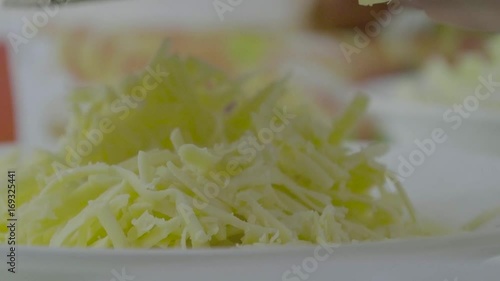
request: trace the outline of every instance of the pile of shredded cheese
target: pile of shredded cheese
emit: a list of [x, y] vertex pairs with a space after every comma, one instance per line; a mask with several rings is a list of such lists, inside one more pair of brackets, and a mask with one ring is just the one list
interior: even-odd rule
[[[358, 96], [340, 117], [334, 121], [322, 119], [314, 106], [303, 97], [289, 94], [283, 81], [277, 81], [257, 91], [249, 90], [243, 80], [232, 79], [223, 73], [195, 59], [172, 56], [162, 50], [147, 70], [118, 84], [98, 91], [79, 91], [72, 98], [72, 118], [58, 152], [38, 151], [28, 163], [11, 158], [4, 163], [17, 171], [17, 240], [19, 244], [62, 247], [157, 248], [181, 247], [186, 248], [264, 244], [315, 243], [350, 243], [358, 241], [373, 241], [424, 234], [415, 221], [412, 208], [404, 192], [389, 171], [374, 159], [385, 151], [372, 145], [355, 152], [346, 147], [346, 139], [365, 109], [368, 102], [364, 96]], [[1, 220], [6, 221], [8, 205], [1, 199], [0, 207]], [[8, 230], [4, 223], [0, 227], [0, 242], [6, 243]], [[145, 95], [138, 94], [142, 88], [148, 88]]]

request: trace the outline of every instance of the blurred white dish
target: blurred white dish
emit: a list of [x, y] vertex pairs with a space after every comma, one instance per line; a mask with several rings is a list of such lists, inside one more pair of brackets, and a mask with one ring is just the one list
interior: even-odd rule
[[[8, 273], [5, 263], [0, 270], [0, 280], [17, 281], [175, 281], [215, 280], [222, 281], [336, 280], [343, 281], [407, 281], [466, 281], [470, 280], [497, 281], [500, 274], [500, 228], [493, 228], [481, 232], [441, 237], [347, 245], [328, 249], [314, 246], [257, 247], [196, 250], [122, 250], [66, 249], [19, 247], [17, 254], [17, 274]], [[463, 223], [487, 208], [500, 204], [500, 189], [497, 184], [497, 175], [500, 170], [500, 162], [498, 158], [464, 152], [443, 146], [405, 181], [405, 185], [418, 210], [424, 215], [451, 225], [457, 225]], [[406, 154], [412, 148], [404, 147], [392, 150], [383, 160], [397, 170], [399, 156]], [[1, 246], [0, 257], [6, 257], [6, 246]], [[475, 168], [486, 167], [480, 170]]]
[[407, 79], [407, 76], [384, 79], [363, 87], [364, 91], [368, 92], [372, 98], [370, 113], [373, 118], [377, 120], [377, 124], [384, 134], [389, 140], [398, 144], [413, 144], [418, 140], [423, 140], [432, 137], [432, 132], [436, 129], [442, 129], [447, 137], [446, 144], [480, 152], [500, 154], [500, 147], [498, 143], [500, 136], [500, 112], [483, 105], [489, 100], [478, 100], [477, 108], [464, 106], [466, 100], [456, 102], [456, 105], [463, 106], [461, 114], [454, 104], [426, 103], [404, 98], [397, 92], [401, 90], [397, 86], [402, 79]]

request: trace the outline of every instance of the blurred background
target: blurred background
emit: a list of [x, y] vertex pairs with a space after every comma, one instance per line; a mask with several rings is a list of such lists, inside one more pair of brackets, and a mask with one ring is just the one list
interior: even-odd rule
[[434, 23], [423, 13], [396, 5], [388, 6], [357, 7], [357, 1], [344, 1], [354, 12], [346, 13], [330, 0], [206, 0], [143, 0], [139, 1], [95, 1], [40, 9], [0, 7], [0, 148], [16, 143], [31, 147], [53, 148], [64, 131], [68, 114], [65, 99], [76, 89], [91, 85], [111, 83], [146, 66], [164, 40], [169, 40], [171, 52], [199, 57], [235, 76], [257, 74], [262, 84], [273, 78], [291, 74], [292, 90], [304, 92], [316, 101], [327, 114], [333, 116], [357, 91], [363, 91], [373, 97], [370, 112], [353, 136], [357, 140], [383, 140], [396, 143], [412, 143], [417, 139], [429, 138], [435, 128], [449, 128], [461, 119], [460, 128], [449, 130], [451, 144], [489, 153], [497, 151], [495, 141], [500, 133], [500, 100], [495, 93], [466, 116], [456, 114], [454, 107], [468, 101], [479, 84], [478, 76], [498, 76], [500, 59], [500, 39], [499, 35], [463, 30]]

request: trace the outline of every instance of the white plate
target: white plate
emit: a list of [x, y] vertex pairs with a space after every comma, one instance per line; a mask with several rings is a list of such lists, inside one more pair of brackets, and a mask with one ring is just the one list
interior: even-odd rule
[[[287, 247], [212, 249], [202, 250], [119, 250], [63, 249], [20, 247], [17, 253], [17, 274], [7, 273], [5, 261], [0, 269], [0, 280], [17, 281], [189, 281], [207, 280], [228, 281], [286, 281], [323, 280], [356, 281], [477, 281], [497, 281], [500, 274], [500, 228], [492, 228], [480, 232], [432, 238], [390, 241], [349, 245], [332, 248], [330, 253], [325, 247]], [[441, 147], [404, 181], [409, 193], [421, 213], [447, 224], [461, 224], [480, 212], [496, 205], [500, 205], [500, 189], [497, 184], [497, 175], [500, 170], [500, 162], [498, 158], [465, 153], [449, 147]], [[391, 151], [384, 161], [397, 168], [399, 156], [403, 156], [412, 151], [411, 146]], [[0, 247], [0, 259], [5, 260], [6, 247]]]
[[[311, 280], [342, 280], [357, 281], [376, 280], [385, 281], [420, 280], [424, 281], [465, 280], [497, 281], [500, 273], [500, 266], [492, 257], [500, 252], [500, 233], [491, 234], [458, 236], [454, 238], [440, 238], [406, 241], [398, 241], [345, 246], [333, 249], [330, 255], [324, 248], [319, 251], [320, 260], [315, 257], [315, 247], [250, 248], [240, 249], [210, 250], [132, 251], [47, 249], [23, 248], [19, 250], [19, 272], [15, 274], [2, 273], [2, 280], [51, 281], [109, 281], [114, 280], [143, 281], [177, 280], [181, 281], [214, 280], [222, 281]], [[294, 268], [300, 268], [302, 275], [293, 273]], [[122, 278], [117, 277], [123, 274], [127, 275]]]

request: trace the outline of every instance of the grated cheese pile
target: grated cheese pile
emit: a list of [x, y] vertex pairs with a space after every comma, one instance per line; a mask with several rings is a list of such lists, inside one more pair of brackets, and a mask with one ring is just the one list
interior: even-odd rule
[[[72, 117], [65, 136], [57, 152], [39, 151], [26, 162], [12, 157], [3, 164], [17, 171], [17, 244], [60, 247], [159, 248], [181, 247], [186, 248], [267, 244], [312, 243], [349, 243], [357, 241], [372, 241], [423, 234], [415, 221], [411, 204], [390, 172], [374, 159], [384, 152], [379, 147], [371, 146], [355, 152], [345, 146], [346, 138], [366, 108], [367, 99], [359, 95], [340, 117], [333, 121], [321, 119], [316, 107], [302, 97], [288, 93], [284, 81], [277, 81], [258, 91], [246, 88], [243, 80], [231, 79], [223, 73], [195, 59], [168, 55], [163, 50], [146, 70], [98, 93], [94, 91], [80, 91], [72, 97]], [[8, 230], [4, 223], [0, 227], [0, 243], [6, 243]], [[1, 220], [7, 220], [7, 206], [3, 199], [0, 203]], [[138, 94], [147, 87], [146, 95]]]

